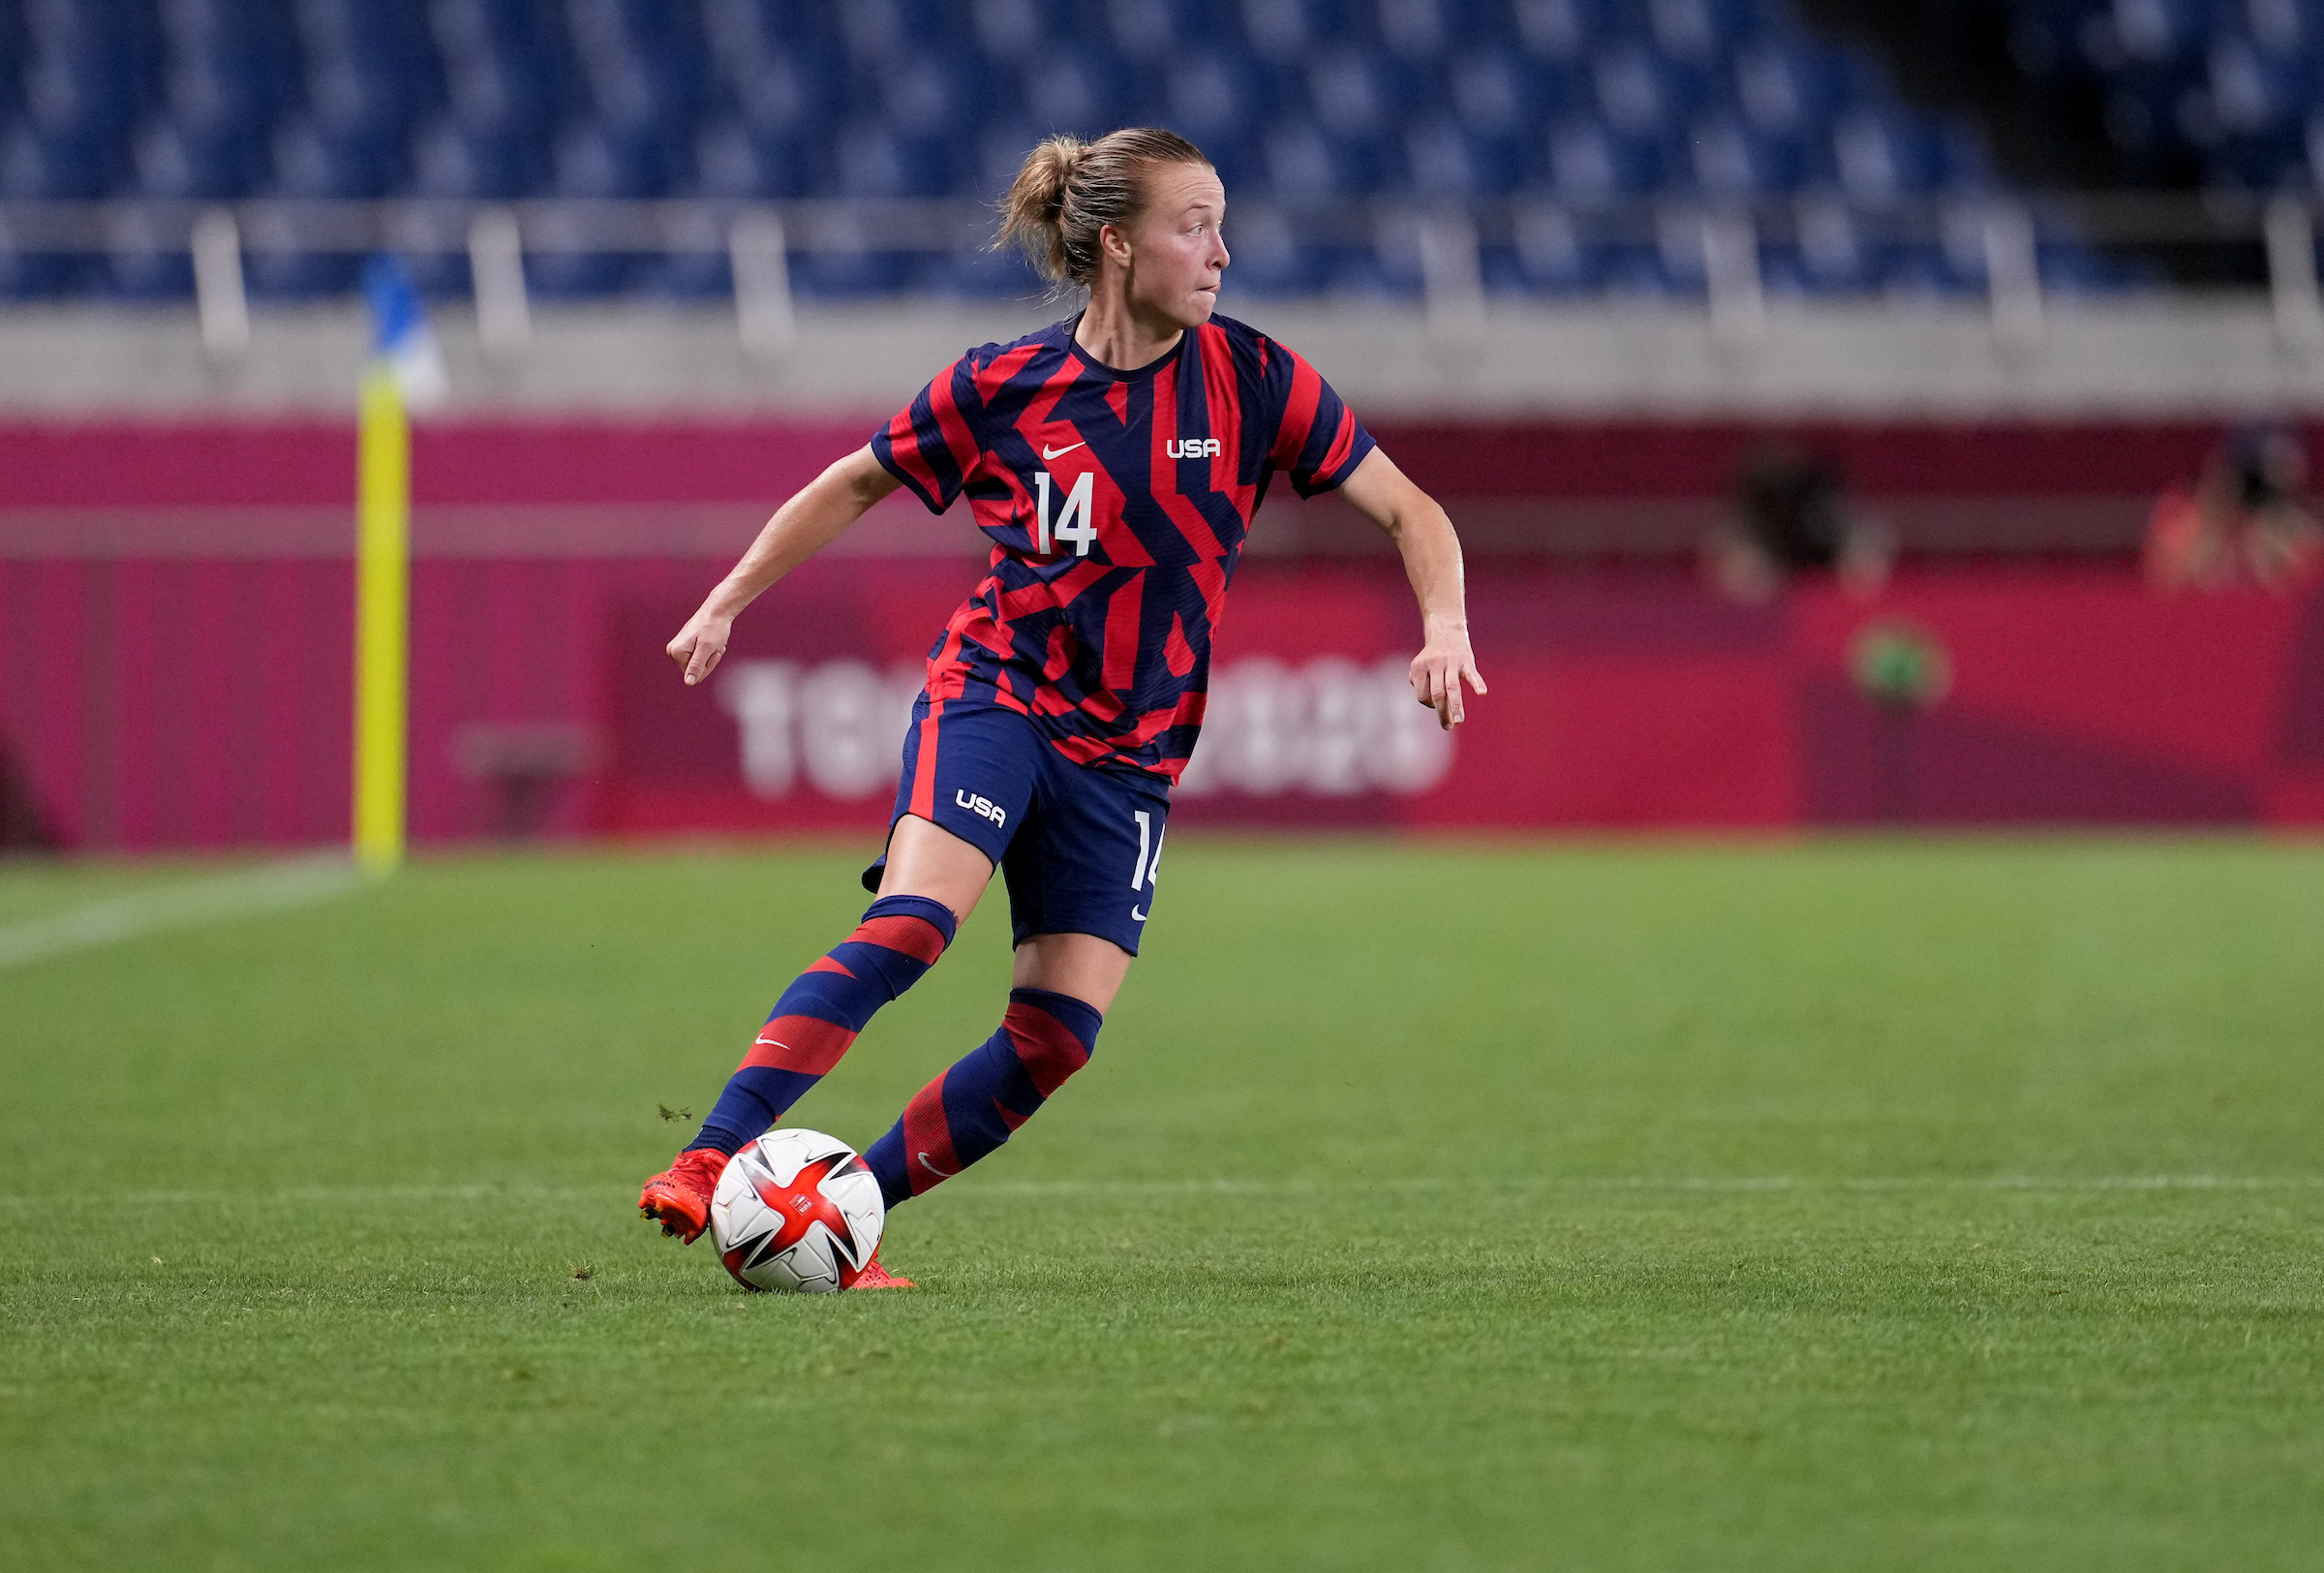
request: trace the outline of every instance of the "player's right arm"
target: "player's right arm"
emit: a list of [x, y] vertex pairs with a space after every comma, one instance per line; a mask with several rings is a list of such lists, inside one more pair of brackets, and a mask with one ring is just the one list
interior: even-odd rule
[[747, 552], [665, 649], [682, 667], [688, 686], [700, 683], [717, 667], [727, 646], [734, 618], [760, 594], [835, 539], [902, 482], [876, 460], [869, 445], [840, 460], [782, 506], [766, 524]]

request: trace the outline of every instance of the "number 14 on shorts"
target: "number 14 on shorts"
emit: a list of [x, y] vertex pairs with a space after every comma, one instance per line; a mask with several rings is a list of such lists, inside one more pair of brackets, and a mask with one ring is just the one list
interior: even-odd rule
[[[1161, 834], [1154, 833], [1149, 811], [1135, 811], [1132, 817], [1138, 827], [1139, 847], [1130, 883], [1133, 892], [1143, 891], [1157, 878], [1162, 836], [1166, 834], [1166, 826]], [[1148, 915], [1133, 905], [1133, 919], [1143, 923]]]

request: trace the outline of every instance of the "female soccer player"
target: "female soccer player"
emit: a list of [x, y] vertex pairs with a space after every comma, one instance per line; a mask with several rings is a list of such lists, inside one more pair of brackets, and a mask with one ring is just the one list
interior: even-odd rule
[[[1284, 346], [1213, 311], [1227, 254], [1222, 183], [1197, 147], [1166, 130], [1129, 128], [1088, 143], [1054, 137], [1029, 154], [1007, 198], [1001, 239], [1022, 246], [1053, 284], [1087, 291], [1082, 313], [1012, 343], [974, 349], [942, 372], [864, 448], [838, 462], [784, 506], [666, 649], [692, 686], [716, 669], [742, 609], [901, 484], [939, 514], [963, 492], [994, 546], [990, 572], [935, 639], [906, 738], [888, 845], [864, 880], [876, 896], [857, 930], [787, 988], [692, 1143], [641, 1191], [640, 1212], [689, 1244], [701, 1231], [722, 1167], [835, 1065], [870, 1018], [936, 962], [999, 869], [1008, 887], [1015, 950], [1013, 985], [1000, 1030], [912, 1097], [894, 1127], [863, 1155], [893, 1209], [998, 1148], [1088, 1057], [1150, 916], [1172, 790], [1200, 731], [1214, 633], [1250, 521], [1278, 469], [1303, 496], [1335, 487], [1396, 542], [1421, 605], [1425, 637], [1409, 672], [1417, 695], [1448, 729], [1463, 720], [1462, 682], [1484, 694], [1466, 632], [1459, 547], [1446, 513], [1398, 471], [1316, 371]], [[872, 1260], [853, 1287], [909, 1287]]]

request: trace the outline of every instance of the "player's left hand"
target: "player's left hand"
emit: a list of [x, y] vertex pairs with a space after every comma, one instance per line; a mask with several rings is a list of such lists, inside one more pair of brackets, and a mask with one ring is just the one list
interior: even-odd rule
[[1464, 721], [1462, 681], [1483, 697], [1488, 690], [1477, 668], [1465, 625], [1430, 625], [1423, 648], [1411, 663], [1410, 678], [1419, 703], [1436, 709], [1441, 728], [1450, 729]]

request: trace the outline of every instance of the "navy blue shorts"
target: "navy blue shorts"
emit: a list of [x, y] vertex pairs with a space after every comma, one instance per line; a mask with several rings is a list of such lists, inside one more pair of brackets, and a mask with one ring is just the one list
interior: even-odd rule
[[[1168, 783], [1142, 772], [1083, 766], [1063, 756], [1020, 712], [989, 703], [930, 700], [925, 694], [914, 704], [891, 824], [910, 814], [977, 846], [1001, 872], [1009, 894], [1014, 944], [1039, 933], [1086, 933], [1109, 940], [1135, 956], [1151, 910], [1155, 878], [1170, 803]], [[876, 892], [886, 859], [884, 855], [863, 874], [865, 887]]]

